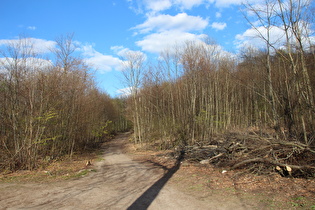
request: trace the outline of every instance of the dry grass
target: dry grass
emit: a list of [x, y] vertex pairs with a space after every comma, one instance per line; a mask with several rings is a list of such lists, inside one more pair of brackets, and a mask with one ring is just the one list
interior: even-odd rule
[[[29, 170], [22, 170], [10, 173], [4, 171], [0, 173], [0, 181], [10, 183], [10, 182], [19, 183], [36, 182], [34, 183], [51, 182], [60, 181], [73, 178], [79, 177], [86, 174], [92, 170], [83, 170], [93, 168], [93, 163], [100, 160], [102, 152], [99, 148], [95, 150], [91, 151], [80, 154], [75, 154], [71, 159], [68, 157], [63, 157], [58, 160], [50, 162], [49, 164], [44, 164], [36, 170], [31, 171]], [[91, 159], [92, 165], [87, 167], [86, 162]]]

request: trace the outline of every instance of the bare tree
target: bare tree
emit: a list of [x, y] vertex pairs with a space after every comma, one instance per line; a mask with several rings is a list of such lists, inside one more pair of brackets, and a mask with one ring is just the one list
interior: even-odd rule
[[138, 95], [141, 84], [141, 80], [143, 75], [144, 67], [144, 63], [146, 58], [144, 54], [140, 52], [134, 51], [128, 51], [123, 55], [124, 61], [122, 62], [123, 66], [123, 71], [124, 81], [129, 89], [130, 89], [130, 93], [132, 98], [133, 108], [133, 112], [134, 134], [134, 140], [137, 144], [137, 142], [142, 143], [142, 135], [140, 119], [140, 106], [139, 108], [140, 99], [139, 95]]
[[65, 36], [61, 36], [57, 38], [56, 39], [57, 47], [50, 50], [55, 54], [55, 55], [57, 59], [56, 62], [56, 66], [58, 66], [64, 69], [65, 72], [71, 70], [71, 65], [72, 65], [76, 62], [75, 56], [74, 58], [73, 54], [77, 48], [77, 47], [73, 39], [74, 37], [74, 33], [72, 33]]
[[274, 51], [276, 42], [275, 44], [271, 39], [272, 33], [272, 29], [274, 26], [274, 22], [276, 2], [273, 0], [265, 0], [264, 4], [263, 4], [258, 7], [255, 4], [254, 6], [249, 4], [245, 5], [246, 11], [255, 14], [256, 19], [259, 23], [259, 25], [255, 24], [256, 22], [252, 21], [244, 15], [246, 19], [257, 33], [258, 37], [265, 43], [266, 55], [266, 68], [267, 78], [268, 96], [268, 100], [270, 104], [272, 112], [272, 116], [273, 126], [276, 131], [280, 134], [279, 116], [277, 112], [277, 108], [274, 89], [273, 84], [273, 71], [271, 63], [271, 56]]

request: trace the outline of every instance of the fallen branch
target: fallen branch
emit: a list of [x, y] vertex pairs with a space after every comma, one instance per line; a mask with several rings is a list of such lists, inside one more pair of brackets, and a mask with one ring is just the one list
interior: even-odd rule
[[225, 154], [223, 153], [221, 153], [217, 155], [205, 160], [200, 161], [201, 164], [209, 164], [210, 162], [211, 161], [222, 156], [223, 155]]
[[315, 169], [315, 167], [306, 165], [305, 166], [291, 165], [285, 164], [270, 160], [262, 158], [255, 158], [251, 159], [245, 160], [241, 162], [236, 164], [231, 168], [232, 170], [240, 167], [247, 164], [252, 163], [268, 163], [277, 166], [287, 167], [288, 166], [293, 169], [300, 169], [298, 170], [305, 169]]
[[224, 153], [221, 153], [217, 155], [212, 157], [209, 159], [208, 160], [210, 161], [214, 159], [218, 158], [224, 155]]
[[315, 151], [311, 149], [308, 145], [298, 142], [278, 142], [278, 144], [288, 146], [296, 147], [302, 150], [306, 150], [310, 152], [315, 154]]

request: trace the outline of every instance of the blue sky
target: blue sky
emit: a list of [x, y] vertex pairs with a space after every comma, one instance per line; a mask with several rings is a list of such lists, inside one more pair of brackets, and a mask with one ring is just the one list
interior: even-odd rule
[[[124, 84], [119, 81], [121, 73], [120, 62], [121, 55], [125, 50], [141, 51], [149, 57], [158, 57], [159, 52], [165, 48], [187, 40], [201, 40], [207, 36], [216, 41], [225, 51], [236, 53], [241, 42], [250, 42], [249, 36], [252, 32], [248, 24], [239, 9], [243, 0], [0, 0], [0, 45], [5, 40], [15, 40], [20, 34], [33, 38], [41, 47], [52, 46], [53, 41], [59, 36], [74, 33], [74, 39], [78, 45], [80, 54], [86, 61], [94, 66], [97, 85], [112, 96], [117, 96], [117, 90], [124, 88]], [[258, 4], [262, 0], [249, 0], [253, 4]]]

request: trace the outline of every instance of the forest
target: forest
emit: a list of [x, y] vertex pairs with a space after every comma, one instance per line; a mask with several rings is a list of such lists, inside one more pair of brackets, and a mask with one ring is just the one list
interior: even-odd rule
[[[251, 17], [245, 17], [258, 34], [256, 38], [260, 39], [264, 44], [261, 48], [246, 47], [237, 55], [223, 51], [219, 45], [210, 40], [198, 41], [188, 41], [181, 45], [175, 45], [161, 53], [157, 60], [151, 61], [143, 54], [135, 51], [126, 52], [123, 64], [123, 79], [130, 92], [129, 96], [113, 99], [98, 89], [94, 82], [90, 67], [80, 58], [76, 56], [72, 36], [57, 38], [57, 49], [53, 50], [54, 58], [50, 61], [37, 55], [32, 49], [28, 39], [22, 39], [17, 43], [12, 43], [1, 51], [0, 88], [0, 141], [0, 168], [12, 170], [37, 168], [41, 161], [64, 155], [72, 156], [74, 152], [82, 150], [117, 132], [132, 130], [134, 144], [149, 145], [157, 149], [189, 148], [196, 146], [217, 145], [219, 149], [209, 158], [216, 164], [226, 163], [233, 168], [249, 165], [256, 169], [280, 167], [289, 171], [296, 170], [297, 175], [315, 176], [315, 101], [315, 48], [311, 33], [314, 22], [311, 7], [299, 1], [284, 5], [279, 1], [267, 1], [262, 10], [246, 4], [246, 10], [251, 12]], [[272, 28], [281, 28], [285, 43], [275, 42], [271, 37]]]
[[[219, 165], [237, 168], [247, 165], [256, 172], [273, 171], [276, 166], [281, 174], [283, 170], [291, 175], [293, 169], [297, 176], [314, 176], [315, 140], [315, 108], [314, 104], [315, 72], [315, 48], [312, 41], [311, 28], [314, 23], [310, 5], [305, 5], [300, 1], [284, 4], [280, 1], [267, 1], [260, 9], [250, 5], [244, 5], [247, 12], [251, 12], [251, 16], [246, 18], [256, 32], [256, 39], [263, 43], [261, 48], [247, 47], [241, 50], [238, 56], [223, 51], [221, 47], [210, 40], [199, 42], [188, 41], [182, 45], [167, 49], [162, 53], [155, 64], [146, 62], [145, 56], [140, 53], [130, 53], [125, 56], [126, 61], [124, 75], [126, 82], [131, 89], [128, 105], [129, 109], [127, 113], [134, 126], [134, 142], [142, 144], [150, 143], [161, 149], [176, 148], [205, 147], [213, 145], [218, 147], [217, 151], [205, 151], [205, 156], [192, 158], [199, 160], [208, 159]], [[284, 42], [272, 37], [272, 32], [274, 28], [281, 29]]]
[[0, 169], [12, 170], [25, 169], [30, 170], [35, 169], [44, 162], [48, 162], [65, 155], [71, 157], [74, 152], [82, 151], [102, 141], [104, 137], [110, 137], [114, 132], [125, 131], [130, 127], [123, 115], [123, 101], [112, 99], [105, 93], [98, 90], [93, 79], [90, 68], [80, 58], [75, 56], [75, 46], [73, 42], [73, 35], [59, 37], [56, 41], [58, 47], [53, 51], [54, 57], [53, 61], [39, 57], [32, 46], [32, 41], [27, 38], [20, 38], [18, 42], [8, 43], [7, 47], [2, 52], [0, 83], [1, 90], [0, 95], [0, 137], [1, 141], [0, 150]]

